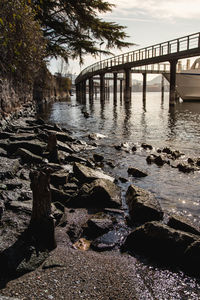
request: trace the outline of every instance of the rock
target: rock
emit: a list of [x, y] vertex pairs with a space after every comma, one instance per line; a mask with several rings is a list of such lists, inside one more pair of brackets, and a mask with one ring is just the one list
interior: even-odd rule
[[159, 203], [152, 193], [148, 192], [143, 189], [133, 185], [130, 185], [127, 191], [126, 196], [126, 201], [128, 205], [129, 209], [130, 219], [131, 217], [131, 223], [143, 223], [148, 221], [157, 220], [161, 220], [163, 216], [163, 212], [162, 211]]
[[129, 175], [131, 175], [135, 177], [144, 177], [148, 175], [146, 172], [145, 174], [145, 172], [133, 167], [129, 167], [127, 172], [128, 172]]
[[129, 180], [123, 177], [119, 177], [119, 180], [123, 183], [129, 182], [127, 181]]
[[160, 156], [156, 156], [154, 159], [154, 163], [159, 166], [163, 166], [165, 163], [169, 163], [168, 162], [163, 156], [159, 155]]
[[7, 151], [2, 148], [0, 148], [0, 157], [7, 157]]
[[13, 297], [9, 297], [0, 295], [0, 300], [21, 300], [19, 298]]
[[32, 209], [32, 200], [24, 202], [18, 201], [12, 201], [7, 204], [7, 208], [11, 210], [16, 212], [20, 212], [20, 211], [25, 213], [31, 215]]
[[121, 150], [122, 149], [121, 145], [116, 145], [113, 147], [117, 150]]
[[121, 192], [119, 188], [112, 182], [110, 180], [104, 179], [97, 179], [92, 182], [93, 183], [85, 184], [82, 186], [78, 195], [72, 202], [72, 206], [85, 207], [92, 207], [96, 208], [99, 207], [104, 208], [109, 207], [113, 207], [117, 208], [121, 206]]
[[66, 143], [64, 142], [74, 142], [75, 140], [73, 137], [68, 134], [64, 132], [59, 132], [48, 130], [47, 132], [50, 134], [55, 134], [58, 141]]
[[114, 163], [111, 161], [106, 161], [106, 164], [112, 168], [115, 168], [116, 167]]
[[94, 161], [98, 162], [102, 162], [104, 159], [103, 155], [98, 154], [94, 153], [96, 154], [93, 154]]
[[171, 150], [170, 148], [166, 147], [162, 150], [163, 153], [167, 153], [165, 154], [172, 155], [170, 156], [174, 159], [176, 159], [183, 155], [183, 153], [181, 153], [177, 150]]
[[73, 247], [78, 250], [85, 251], [89, 250], [91, 243], [91, 241], [89, 241], [84, 238], [80, 238], [78, 241], [73, 244]]
[[196, 162], [196, 165], [199, 166], [200, 166], [200, 158], [198, 158]]
[[52, 202], [59, 202], [64, 205], [64, 206], [68, 204], [69, 199], [69, 195], [66, 194], [63, 190], [55, 188], [55, 187], [51, 185], [50, 187], [51, 189], [51, 194]]
[[189, 220], [182, 216], [176, 215], [171, 215], [167, 223], [168, 226], [173, 228], [179, 230], [191, 233], [196, 235], [200, 235], [200, 233], [199, 228], [198, 228], [189, 221]]
[[169, 226], [162, 224], [156, 221], [152, 222], [148, 222], [132, 231], [127, 237], [122, 248], [123, 251], [135, 252], [140, 254], [144, 254], [157, 260], [160, 260], [165, 263], [175, 264], [183, 265], [183, 259], [187, 248], [199, 238], [192, 234], [170, 228]]
[[79, 155], [71, 154], [73, 155], [68, 155], [65, 160], [65, 161], [70, 162], [74, 162], [85, 163], [88, 161], [86, 159], [78, 156]]
[[9, 159], [5, 157], [1, 160], [0, 161], [0, 180], [2, 180], [6, 178], [13, 178], [18, 171], [20, 167], [19, 160], [20, 159]]
[[200, 254], [199, 256], [200, 250], [200, 240], [194, 241], [194, 242], [188, 246], [184, 254], [184, 268], [190, 275], [197, 276], [199, 277], [200, 275]]
[[0, 222], [3, 215], [5, 208], [4, 203], [1, 199], [0, 202]]
[[93, 218], [89, 219], [83, 231], [83, 235], [87, 236], [88, 239], [93, 239], [108, 232], [109, 230], [113, 229], [113, 222], [111, 219], [107, 218], [95, 218], [95, 215]]
[[118, 229], [120, 230], [112, 230], [96, 239], [91, 243], [91, 247], [93, 250], [101, 252], [102, 251], [106, 251], [111, 250], [117, 246], [120, 246], [124, 238], [124, 237], [127, 233], [127, 231], [123, 228]]
[[23, 141], [34, 140], [35, 138], [35, 134], [27, 133], [19, 133], [21, 134], [10, 135], [9, 139], [12, 141]]
[[154, 163], [155, 157], [156, 159], [156, 155], [152, 154], [148, 155], [150, 156], [147, 156], [146, 160], [148, 164]]
[[92, 133], [88, 135], [88, 138], [92, 140], [98, 140], [104, 138], [106, 138], [106, 136], [102, 134], [98, 133]]
[[112, 177], [108, 175], [104, 174], [104, 173], [85, 166], [79, 163], [74, 163], [73, 170], [75, 175], [78, 179], [84, 183], [85, 182], [90, 182], [96, 179], [107, 179], [111, 181], [112, 182], [114, 182], [115, 179]]
[[151, 150], [154, 148], [150, 145], [145, 143], [142, 143], [141, 146], [143, 149], [147, 150]]
[[29, 141], [23, 141], [11, 142], [8, 146], [8, 147], [7, 151], [11, 154], [15, 153], [19, 148], [22, 148], [30, 151], [35, 154], [41, 156], [46, 147], [46, 144], [43, 143], [38, 140], [35, 140], [31, 142]]
[[14, 153], [18, 156], [20, 156], [23, 163], [41, 163], [43, 162], [43, 158], [40, 156], [36, 155], [32, 153], [28, 150], [21, 148], [20, 148]]
[[60, 150], [67, 153], [72, 154], [74, 152], [72, 148], [66, 143], [65, 143], [58, 141], [57, 142], [58, 150]]
[[188, 158], [187, 162], [192, 165], [194, 165], [195, 162], [194, 159], [190, 158]]
[[134, 145], [132, 148], [132, 150], [133, 152], [137, 151], [137, 147]]
[[187, 165], [188, 164], [180, 163], [177, 165], [178, 170], [184, 173], [190, 173], [195, 171], [195, 168]]
[[57, 186], [62, 185], [62, 186], [66, 184], [68, 179], [69, 173], [69, 172], [64, 171], [66, 170], [62, 170], [51, 174], [50, 177], [50, 182], [52, 185]]

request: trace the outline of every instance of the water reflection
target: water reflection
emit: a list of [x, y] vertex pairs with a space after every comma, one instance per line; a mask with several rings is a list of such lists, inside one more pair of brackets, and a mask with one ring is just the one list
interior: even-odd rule
[[[109, 137], [103, 140], [102, 145], [100, 149], [108, 159], [114, 155], [115, 159], [119, 161], [119, 167], [113, 170], [116, 176], [120, 175], [126, 177], [128, 165], [133, 164], [133, 155], [128, 153], [120, 152], [114, 153], [111, 144], [118, 144], [125, 141], [131, 143], [140, 143], [145, 142], [157, 148], [162, 148], [166, 146], [177, 149], [186, 154], [185, 159], [188, 157], [199, 157], [200, 126], [200, 103], [179, 103], [174, 107], [169, 107], [168, 93], [165, 93], [163, 100], [160, 93], [147, 93], [146, 101], [144, 102], [141, 93], [132, 93], [132, 101], [125, 101], [120, 98], [120, 93], [117, 94], [117, 100], [114, 101], [112, 92], [109, 98], [100, 102], [99, 94], [92, 99], [87, 95], [86, 101], [79, 106], [75, 96], [71, 98], [71, 102], [54, 103], [53, 105], [44, 105], [40, 107], [42, 116], [47, 119], [53, 122], [57, 122], [76, 131], [76, 136], [81, 138], [85, 136], [85, 132], [99, 132]], [[147, 170], [149, 175], [143, 180], [138, 180], [137, 184], [142, 187], [147, 189], [153, 191], [160, 200], [163, 207], [170, 210], [178, 209], [187, 214], [199, 219], [198, 208], [200, 204], [199, 185], [199, 172], [190, 175], [181, 173], [176, 169], [168, 167], [159, 168], [155, 165], [147, 166], [146, 159], [147, 152], [139, 152], [134, 155], [134, 162], [135, 166]], [[89, 112], [90, 117], [86, 119], [81, 110], [83, 109]], [[190, 203], [198, 203], [194, 206]]]

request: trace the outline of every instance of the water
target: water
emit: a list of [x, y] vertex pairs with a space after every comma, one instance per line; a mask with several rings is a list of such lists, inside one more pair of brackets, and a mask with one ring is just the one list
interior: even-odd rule
[[[160, 93], [147, 93], [146, 105], [142, 102], [142, 93], [133, 93], [131, 103], [125, 103], [118, 98], [116, 103], [113, 102], [113, 94], [110, 98], [101, 103], [98, 97], [91, 102], [87, 99], [86, 103], [80, 104], [73, 95], [70, 102], [59, 102], [46, 106], [41, 116], [50, 122], [57, 123], [73, 131], [75, 137], [88, 141], [88, 133], [100, 133], [106, 135], [106, 138], [97, 141], [99, 147], [94, 151], [97, 153], [103, 153], [105, 159], [110, 160], [117, 166], [113, 169], [105, 165], [106, 172], [113, 174], [117, 177], [121, 176], [129, 179], [128, 183], [120, 184], [124, 195], [130, 182], [151, 191], [159, 200], [162, 207], [165, 211], [178, 213], [186, 216], [197, 224], [200, 224], [200, 194], [199, 190], [200, 176], [200, 172], [185, 174], [167, 165], [160, 167], [153, 164], [149, 166], [146, 162], [146, 158], [149, 153], [155, 153], [158, 148], [162, 149], [166, 146], [180, 151], [186, 154], [180, 159], [185, 162], [188, 157], [195, 158], [199, 157], [200, 127], [200, 103], [179, 103], [174, 107], [169, 109], [169, 95], [166, 93], [162, 102]], [[138, 262], [135, 266], [137, 270], [138, 282], [138, 287], [140, 290], [147, 289], [147, 295], [142, 298], [143, 292], [140, 299], [200, 299], [200, 286], [195, 280], [180, 273], [174, 273], [168, 270], [163, 270], [144, 265]], [[144, 170], [148, 173], [147, 177], [136, 179], [128, 176], [127, 170], [130, 165]], [[123, 151], [118, 151], [112, 146], [120, 144], [127, 141], [131, 148], [134, 143], [137, 147], [136, 153]], [[143, 142], [150, 144], [154, 147], [152, 151], [143, 150], [140, 146]], [[87, 118], [84, 117], [83, 110], [88, 112], [91, 117]], [[93, 157], [91, 152], [84, 154], [89, 157]]]
[[[199, 190], [200, 176], [200, 172], [198, 171], [189, 174], [185, 174], [167, 165], [160, 167], [153, 164], [149, 166], [146, 162], [146, 158], [149, 152], [140, 148], [141, 143], [145, 142], [152, 145], [155, 149], [150, 153], [156, 153], [157, 148], [169, 147], [180, 151], [185, 154], [180, 160], [186, 161], [188, 157], [199, 157], [200, 127], [200, 103], [194, 102], [177, 103], [175, 107], [169, 108], [169, 96], [167, 92], [162, 102], [160, 93], [147, 93], [146, 105], [143, 102], [141, 93], [132, 93], [132, 102], [126, 103], [118, 98], [116, 103], [113, 102], [113, 95], [111, 94], [109, 99], [101, 102], [98, 97], [91, 102], [87, 99], [86, 103], [82, 104], [76, 101], [75, 95], [72, 97], [70, 102], [58, 102], [46, 108], [42, 116], [51, 122], [55, 122], [74, 131], [74, 135], [78, 138], [86, 139], [89, 133], [100, 133], [106, 135], [105, 139], [99, 141], [99, 147], [96, 152], [103, 152], [105, 158], [113, 161], [116, 167], [112, 170], [107, 167], [107, 171], [114, 173], [115, 176], [122, 176], [128, 178], [127, 170], [130, 165], [147, 171], [148, 176], [142, 179], [136, 179], [129, 177], [129, 181], [154, 193], [159, 200], [163, 209], [170, 212], [177, 212], [190, 218], [199, 225], [200, 223], [200, 194]], [[127, 142], [131, 145], [135, 144], [138, 149], [135, 154], [122, 151], [117, 151], [113, 146], [122, 142]], [[87, 118], [84, 117], [83, 110], [87, 111], [91, 117]], [[122, 188], [125, 193], [128, 184], [123, 184]]]

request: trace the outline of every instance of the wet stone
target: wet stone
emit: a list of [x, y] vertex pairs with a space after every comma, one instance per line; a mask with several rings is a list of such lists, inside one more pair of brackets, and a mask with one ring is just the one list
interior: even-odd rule
[[195, 171], [195, 168], [187, 165], [188, 164], [180, 163], [177, 165], [178, 170], [184, 173], [190, 173]]
[[147, 143], [142, 143], [141, 146], [143, 149], [148, 150], [152, 150], [153, 149], [152, 145], [146, 144]]
[[16, 151], [15, 155], [18, 156], [22, 157], [21, 158], [22, 163], [34, 163], [38, 164], [36, 163], [41, 163], [43, 162], [43, 158], [40, 156], [34, 154], [30, 151], [22, 148], [20, 148]]
[[200, 235], [200, 231], [198, 227], [197, 227], [189, 221], [189, 220], [182, 216], [176, 215], [171, 215], [168, 221], [167, 225], [175, 229], [180, 230], [194, 234], [199, 235]]
[[120, 247], [124, 238], [127, 234], [127, 233], [126, 229], [122, 228], [118, 229], [120, 230], [112, 230], [96, 239], [91, 243], [91, 249], [101, 252], [102, 251], [106, 251], [111, 250], [116, 247]]
[[107, 232], [113, 228], [113, 222], [111, 219], [105, 218], [91, 218], [87, 223], [85, 229], [84, 227], [83, 235], [87, 236], [89, 239], [93, 239], [97, 237], [98, 236], [102, 235]]
[[75, 175], [80, 181], [85, 182], [90, 182], [96, 179], [107, 179], [113, 182], [114, 182], [114, 178], [108, 175], [103, 173], [103, 172], [96, 170], [93, 169], [85, 166], [79, 163], [74, 163], [73, 170]]
[[145, 177], [149, 175], [147, 173], [143, 171], [133, 167], [129, 167], [128, 170], [128, 174], [133, 176], [136, 177]]
[[98, 154], [94, 153], [96, 154], [93, 154], [93, 157], [96, 162], [100, 162], [104, 160], [104, 159], [103, 155]]
[[148, 221], [157, 220], [161, 220], [163, 216], [163, 213], [160, 205], [158, 201], [154, 196], [153, 194], [143, 189], [133, 185], [130, 185], [127, 191], [126, 196], [126, 201], [128, 205], [129, 208], [130, 220], [132, 223], [143, 223]]

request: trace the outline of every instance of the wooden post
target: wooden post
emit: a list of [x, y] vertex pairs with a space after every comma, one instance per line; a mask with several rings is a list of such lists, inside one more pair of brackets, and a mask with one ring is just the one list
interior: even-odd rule
[[56, 134], [51, 134], [50, 136], [49, 134], [48, 140], [47, 151], [49, 152], [48, 157], [49, 162], [54, 163], [59, 163], [59, 158], [57, 146], [57, 141]]
[[36, 247], [39, 249], [47, 249], [51, 250], [56, 248], [55, 233], [55, 227], [53, 218], [51, 214], [51, 202], [50, 179], [50, 175], [46, 169], [46, 171], [34, 171], [30, 173], [31, 187], [33, 195], [33, 205], [31, 218], [30, 225], [31, 233], [36, 243]]
[[171, 106], [175, 105], [176, 95], [176, 68], [177, 60], [173, 60], [171, 61], [170, 62], [170, 97], [169, 102]]
[[120, 102], [122, 100], [122, 96], [123, 84], [123, 79], [120, 79]]

